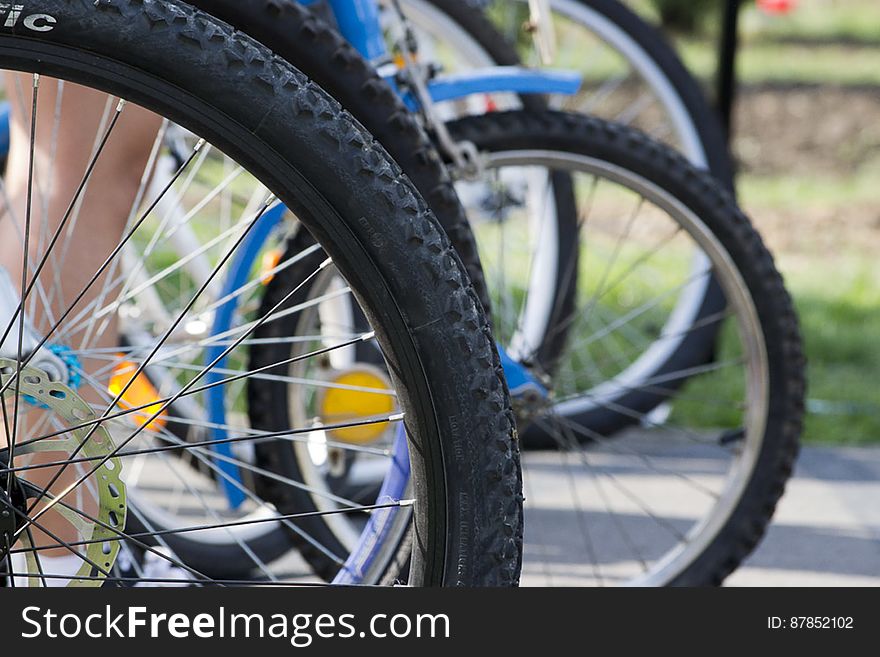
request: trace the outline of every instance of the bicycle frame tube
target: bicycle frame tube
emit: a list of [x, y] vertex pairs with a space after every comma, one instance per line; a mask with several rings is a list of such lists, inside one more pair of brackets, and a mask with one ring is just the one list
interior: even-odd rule
[[736, 74], [736, 61], [739, 44], [738, 27], [742, 0], [727, 0], [722, 21], [722, 31], [718, 51], [716, 103], [728, 141], [732, 138], [732, 118], [733, 110], [736, 100], [737, 83]]
[[[278, 203], [260, 217], [236, 254], [227, 274], [220, 299], [228, 299], [216, 310], [210, 336], [226, 335], [234, 327], [236, 310], [240, 301], [235, 293], [247, 282], [253, 266], [263, 245], [283, 218], [285, 207]], [[216, 385], [224, 377], [217, 371], [227, 367], [227, 358], [223, 357], [225, 344], [213, 344], [205, 351], [204, 362], [206, 366], [218, 361], [207, 373], [205, 382], [215, 386], [206, 390], [206, 397], [208, 417], [212, 425], [210, 432], [212, 441], [223, 441], [229, 437], [227, 433], [226, 402], [227, 386]], [[227, 442], [211, 445], [211, 450], [225, 458], [218, 459], [217, 468], [226, 475], [220, 481], [231, 509], [238, 508], [246, 499], [240, 487], [242, 480], [238, 466], [233, 463], [234, 453], [231, 444]]]
[[[537, 94], [556, 94], [573, 95], [578, 91], [581, 81], [579, 74], [570, 71], [532, 70], [520, 67], [495, 67], [476, 70], [449, 76], [439, 76], [429, 82], [428, 87], [432, 97], [436, 102], [455, 100], [474, 95], [493, 93]], [[385, 42], [379, 15], [379, 6], [377, 0], [328, 0], [340, 32], [364, 57], [375, 65], [383, 63], [389, 55]], [[312, 5], [320, 0], [298, 0], [303, 5]], [[412, 99], [405, 99], [409, 106], [413, 107]]]
[[427, 85], [432, 99], [436, 102], [455, 100], [469, 96], [490, 93], [541, 94], [554, 94], [573, 95], [579, 90], [582, 81], [580, 74], [572, 71], [560, 70], [535, 70], [518, 67], [497, 67], [475, 69], [464, 73], [437, 77]]
[[[387, 57], [388, 53], [381, 27], [379, 16], [379, 7], [376, 0], [328, 0], [341, 34], [369, 61], [376, 63], [380, 59]], [[300, 3], [307, 6], [315, 4], [321, 0], [299, 0]]]
[[0, 105], [0, 157], [5, 157], [8, 155], [10, 144], [10, 106], [7, 100]]

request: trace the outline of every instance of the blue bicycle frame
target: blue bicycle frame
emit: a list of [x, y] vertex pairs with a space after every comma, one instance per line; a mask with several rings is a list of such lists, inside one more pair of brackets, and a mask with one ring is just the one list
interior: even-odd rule
[[[428, 89], [433, 100], [439, 102], [458, 99], [473, 95], [504, 92], [520, 94], [556, 94], [571, 95], [577, 92], [581, 84], [581, 75], [570, 71], [536, 70], [519, 67], [492, 67], [484, 69], [476, 69], [460, 74], [449, 76], [439, 76], [428, 83]], [[380, 22], [379, 6], [377, 0], [328, 0], [331, 7], [340, 32], [359, 52], [363, 57], [375, 65], [387, 62], [389, 55]], [[314, 5], [322, 0], [297, 0], [304, 5]]]

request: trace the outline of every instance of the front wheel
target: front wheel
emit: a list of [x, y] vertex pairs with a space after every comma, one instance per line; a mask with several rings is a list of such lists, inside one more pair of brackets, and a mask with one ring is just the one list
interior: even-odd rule
[[[3, 451], [3, 503], [21, 522], [4, 526], [4, 560], [13, 586], [44, 586], [59, 579], [70, 586], [168, 582], [118, 574], [115, 562], [121, 544], [151, 553], [203, 584], [295, 585], [313, 582], [307, 573], [291, 573], [282, 559], [292, 545], [249, 540], [267, 527], [294, 531], [307, 508], [279, 510], [261, 482], [307, 491], [310, 485], [259, 467], [254, 446], [272, 441], [295, 443], [347, 427], [341, 416], [317, 426], [311, 419], [271, 434], [248, 425], [247, 381], [273, 376], [272, 366], [256, 372], [246, 368], [255, 330], [277, 320], [282, 305], [259, 311], [265, 280], [310, 254], [298, 249], [266, 270], [252, 269], [240, 284], [219, 298], [211, 293], [269, 214], [285, 214], [267, 247], [305, 230], [327, 255], [296, 281], [285, 278], [285, 299], [325, 271], [344, 282], [339, 291], [368, 323], [359, 333], [336, 333], [328, 343], [307, 335], [284, 335], [284, 342], [313, 345], [298, 360], [315, 362], [355, 344], [368, 343], [389, 373], [383, 411], [357, 423], [394, 435], [394, 442], [380, 453], [386, 483], [369, 504], [336, 495], [329, 514], [369, 514], [354, 551], [337, 555], [336, 583], [365, 584], [381, 581], [390, 552], [381, 538], [410, 529], [415, 535], [408, 581], [416, 585], [511, 585], [518, 580], [521, 543], [521, 495], [516, 436], [502, 373], [485, 317], [459, 260], [427, 206], [385, 151], [330, 98], [293, 67], [233, 28], [182, 3], [71, 2], [47, 0], [39, 8], [57, 19], [52, 31], [24, 36], [0, 33], [0, 68], [25, 73], [25, 83], [7, 90], [33, 130], [26, 151], [52, 154], [68, 107], [58, 99], [77, 84], [94, 91], [107, 112], [74, 129], [94, 131], [95, 148], [81, 168], [69, 158], [48, 159], [78, 184], [57, 217], [30, 208], [6, 218], [21, 229], [11, 237], [23, 270], [40, 273], [36, 284], [17, 291], [26, 315], [16, 321], [42, 338], [49, 350], [8, 351], [2, 338], [0, 386], [15, 448]], [[139, 117], [159, 115], [152, 153], [133, 181], [142, 181], [124, 225], [91, 227], [78, 202], [99, 204], [116, 190], [102, 182], [103, 163], [129, 116]], [[168, 144], [161, 137], [174, 123], [197, 137], [174, 173], [157, 195], [147, 185]], [[215, 389], [223, 389], [228, 421], [220, 426], [174, 413], [182, 399], [203, 411]], [[182, 536], [217, 555], [215, 571], [205, 573], [187, 562]], [[169, 237], [186, 223], [202, 241], [196, 250], [180, 254]], [[25, 183], [42, 209], [46, 170], [32, 161]], [[234, 300], [240, 314], [223, 335], [209, 332], [213, 317]], [[83, 288], [59, 270], [69, 249], [76, 249]], [[293, 382], [307, 393], [341, 387], [308, 375]], [[186, 419], [210, 431], [193, 441], [170, 429]], [[150, 300], [158, 300], [169, 323], [145, 321]], [[58, 550], [77, 559], [74, 571], [51, 559]], [[144, 334], [125, 344], [118, 338], [131, 326]], [[186, 265], [197, 258], [205, 267], [205, 278]], [[219, 346], [221, 357], [205, 360], [205, 353]], [[180, 214], [160, 207], [171, 198]], [[406, 471], [408, 486], [396, 485]]]

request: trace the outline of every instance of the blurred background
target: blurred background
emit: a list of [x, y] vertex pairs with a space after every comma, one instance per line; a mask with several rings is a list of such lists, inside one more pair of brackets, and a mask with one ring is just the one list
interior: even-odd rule
[[[733, 150], [737, 161], [739, 198], [773, 250], [800, 312], [810, 367], [809, 413], [804, 437], [806, 448], [767, 539], [742, 569], [729, 580], [729, 584], [880, 584], [880, 395], [877, 384], [880, 373], [880, 111], [880, 3], [875, 0], [768, 0], [742, 3], [738, 62], [739, 94], [733, 121]], [[631, 0], [629, 5], [662, 27], [674, 42], [691, 70], [704, 82], [711, 96], [724, 0]]]
[[[880, 585], [880, 327], [880, 107], [880, 1], [871, 0], [624, 0], [627, 5], [665, 33], [713, 103], [719, 97], [719, 53], [732, 7], [739, 6], [736, 70], [736, 103], [730, 118], [739, 200], [774, 253], [799, 312], [809, 364], [809, 388], [802, 454], [764, 543], [726, 583], [734, 585]], [[612, 77], [620, 62], [579, 35], [565, 45], [554, 65]], [[656, 118], [641, 107], [634, 124], [658, 136], [651, 126]], [[520, 26], [523, 16], [512, 18], [508, 11], [497, 10], [496, 22]], [[521, 37], [520, 52], [528, 52], [532, 40]], [[613, 105], [596, 112], [604, 116], [616, 116]], [[636, 100], [638, 91], [621, 94], [628, 103]]]
[[[765, 541], [726, 583], [733, 585], [880, 585], [880, 395], [876, 381], [880, 378], [880, 88], [880, 2], [876, 0], [623, 0], [630, 8], [663, 31], [713, 103], [726, 96], [720, 57], [731, 16], [738, 7], [735, 103], [730, 120], [739, 200], [773, 252], [798, 309], [809, 363], [809, 386], [803, 450]], [[669, 131], [664, 132], [655, 107], [626, 76], [630, 69], [616, 53], [585, 34], [557, 22], [556, 36], [560, 43], [552, 66], [580, 71], [597, 91], [580, 110], [628, 122], [680, 148]], [[511, 11], [512, 3], [500, 0], [491, 3], [495, 23], [517, 40], [522, 59], [536, 63], [532, 39], [520, 29], [528, 13]], [[604, 96], [605, 80], [624, 80]]]
[[[742, 3], [738, 64], [739, 92], [734, 121], [733, 151], [737, 160], [739, 197], [775, 253], [800, 312], [811, 368], [810, 408], [804, 439], [811, 444], [854, 445], [880, 444], [880, 397], [876, 384], [880, 366], [880, 258], [880, 4], [874, 0], [767, 0]], [[689, 67], [705, 83], [711, 96], [723, 0], [636, 0], [631, 6], [665, 27]]]

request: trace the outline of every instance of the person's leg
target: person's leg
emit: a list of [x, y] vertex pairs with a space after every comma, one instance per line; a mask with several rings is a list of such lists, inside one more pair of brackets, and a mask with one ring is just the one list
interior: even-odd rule
[[[96, 148], [116, 110], [116, 100], [98, 92], [67, 83], [62, 86], [47, 77], [39, 81], [34, 166], [35, 171], [30, 214], [27, 210], [30, 164], [33, 79], [31, 75], [6, 74], [6, 95], [11, 104], [11, 140], [0, 219], [0, 261], [18, 290], [21, 286], [24, 228], [28, 224], [30, 268], [44, 256], [46, 245], [60, 224], [93, 157]], [[60, 239], [39, 278], [44, 295], [38, 295], [35, 287], [27, 304], [27, 317], [42, 335], [69, 306], [120, 241], [161, 123], [160, 118], [133, 105], [126, 106], [101, 152], [78, 209], [68, 219]], [[40, 524], [65, 541], [77, 538], [74, 528], [53, 510], [41, 518]], [[88, 347], [112, 347], [119, 343], [115, 324], [112, 320], [102, 333], [91, 331]], [[98, 279], [73, 309], [71, 319], [95, 302], [102, 291], [104, 279]], [[43, 487], [57, 472], [56, 467], [29, 471], [28, 480]], [[43, 412], [29, 407], [26, 420], [18, 435], [33, 433]], [[70, 466], [52, 487], [52, 493], [76, 481], [76, 469]], [[85, 385], [79, 391], [88, 402], [99, 404], [102, 398], [93, 386]], [[70, 347], [79, 348], [88, 331], [64, 336]], [[74, 557], [65, 547], [40, 553], [50, 558]], [[45, 545], [58, 543], [35, 529], [34, 541]], [[48, 452], [30, 460], [59, 461], [60, 454]], [[81, 361], [86, 374], [106, 363]], [[5, 446], [9, 439], [0, 421], [0, 446]]]
[[[51, 309], [57, 316], [87, 283], [96, 270], [119, 242], [160, 124], [159, 117], [133, 105], [127, 105], [99, 157], [78, 211], [63, 263], [54, 258], [56, 271], [47, 271], [40, 279], [46, 287], [61, 282]], [[36, 157], [36, 183], [34, 187], [30, 231], [32, 263], [43, 254], [37, 251], [41, 241], [48, 241], [62, 219], [91, 160], [96, 146], [115, 110], [116, 101], [99, 92], [66, 83], [63, 87], [60, 112], [56, 112], [59, 88], [57, 81], [42, 78], [38, 95]], [[25, 223], [29, 161], [32, 90], [31, 76], [7, 73], [6, 85], [12, 106], [10, 151], [6, 179], [6, 190], [17, 227], [8, 215], [0, 224], [0, 261], [15, 282], [20, 281], [22, 260], [21, 232]], [[101, 288], [94, 284], [77, 309], [90, 303]], [[46, 326], [42, 317], [34, 317], [37, 326]], [[66, 228], [74, 224], [72, 216]]]

